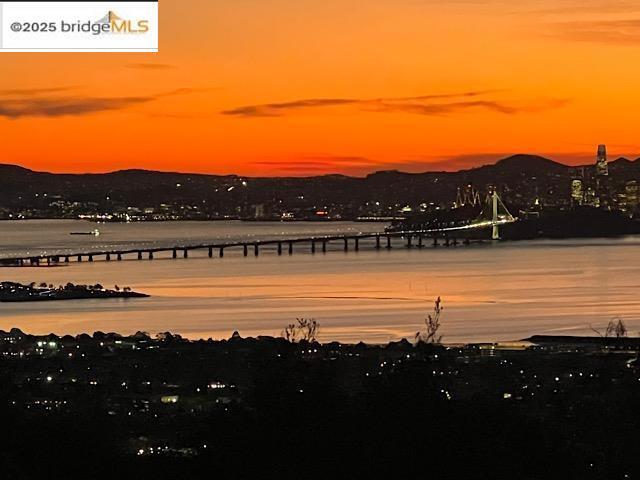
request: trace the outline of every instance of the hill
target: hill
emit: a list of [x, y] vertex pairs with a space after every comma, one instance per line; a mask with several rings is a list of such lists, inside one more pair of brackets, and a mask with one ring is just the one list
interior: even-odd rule
[[[489, 184], [498, 186], [505, 201], [515, 205], [528, 205], [536, 197], [549, 204], [569, 197], [570, 182], [575, 168], [539, 156], [519, 154], [502, 159], [494, 164], [457, 172], [408, 173], [397, 171], [379, 171], [362, 178], [339, 175], [328, 175], [309, 177], [243, 177], [140, 170], [124, 170], [101, 174], [57, 174], [33, 171], [19, 166], [0, 164], [1, 187], [0, 192], [0, 218], [19, 212], [28, 216], [76, 217], [79, 212], [114, 212], [167, 211], [191, 218], [208, 218], [253, 216], [258, 205], [261, 212], [277, 217], [284, 211], [305, 212], [310, 215], [318, 211], [329, 211], [331, 215], [352, 218], [362, 215], [388, 215], [407, 205], [414, 207], [424, 204], [449, 204], [454, 201], [459, 187], [470, 184], [483, 192]], [[618, 159], [610, 163], [611, 176], [622, 182], [640, 178], [640, 160]]]

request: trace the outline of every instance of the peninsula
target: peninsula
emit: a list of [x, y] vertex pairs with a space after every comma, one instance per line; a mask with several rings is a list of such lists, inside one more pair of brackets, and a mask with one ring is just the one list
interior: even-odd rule
[[44, 301], [108, 298], [141, 298], [148, 297], [149, 295], [133, 291], [128, 287], [121, 288], [116, 286], [112, 289], [105, 289], [101, 284], [89, 285], [78, 285], [70, 283], [56, 287], [52, 284], [41, 283], [41, 284], [32, 283], [27, 285], [13, 282], [0, 282], [0, 302], [21, 302]]

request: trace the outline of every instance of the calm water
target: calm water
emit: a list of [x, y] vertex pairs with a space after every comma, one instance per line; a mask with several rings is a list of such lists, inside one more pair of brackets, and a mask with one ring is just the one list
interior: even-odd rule
[[[49, 302], [25, 304], [0, 304], [0, 330], [17, 326], [30, 333], [75, 333], [99, 330], [127, 333], [145, 329], [152, 333], [169, 330], [194, 338], [228, 338], [234, 329], [244, 335], [279, 334], [283, 326], [298, 317], [314, 317], [322, 324], [321, 340], [381, 342], [415, 334], [438, 294], [444, 299], [443, 330], [445, 341], [515, 340], [534, 334], [588, 334], [590, 324], [599, 328], [616, 316], [621, 316], [633, 334], [640, 332], [640, 297], [638, 293], [640, 238], [634, 238], [504, 243], [470, 247], [378, 250], [343, 253], [338, 245], [326, 254], [309, 255], [307, 246], [292, 256], [277, 257], [274, 251], [243, 258], [240, 252], [227, 252], [224, 259], [208, 259], [205, 251], [188, 260], [161, 258], [153, 261], [89, 262], [54, 268], [0, 268], [0, 279], [25, 282], [82, 283], [128, 286], [153, 295], [150, 299]], [[0, 222], [0, 257], [17, 254], [57, 253], [115, 246], [155, 246], [212, 241], [381, 230], [384, 225], [357, 223], [291, 223], [189, 222], [122, 224], [100, 224], [100, 237], [72, 236], [68, 232], [93, 230], [95, 224], [71, 221], [25, 221], [21, 222]]]

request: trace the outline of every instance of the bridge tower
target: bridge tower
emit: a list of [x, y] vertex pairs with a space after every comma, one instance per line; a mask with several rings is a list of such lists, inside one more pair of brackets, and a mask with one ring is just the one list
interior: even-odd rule
[[487, 195], [483, 210], [482, 211], [476, 220], [476, 224], [486, 226], [490, 225], [492, 229], [491, 237], [494, 241], [500, 239], [500, 232], [499, 227], [504, 224], [516, 221], [515, 219], [508, 210], [500, 198], [495, 187], [492, 187]]
[[492, 208], [492, 224], [493, 222], [492, 231], [492, 239], [497, 241], [500, 237], [499, 232], [499, 228], [497, 223], [498, 219], [498, 203], [499, 197], [495, 188], [491, 196]]

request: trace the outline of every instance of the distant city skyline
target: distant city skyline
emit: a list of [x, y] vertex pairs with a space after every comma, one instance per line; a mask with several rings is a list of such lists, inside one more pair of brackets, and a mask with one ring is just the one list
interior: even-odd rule
[[361, 175], [377, 170], [396, 169], [406, 171], [457, 170], [489, 163], [514, 153], [538, 154], [571, 165], [592, 163], [594, 144], [607, 144], [610, 158], [640, 156], [634, 114], [640, 107], [640, 95], [633, 80], [640, 71], [638, 59], [640, 5], [622, 0], [525, 0], [517, 3], [504, 0], [361, 0], [328, 0], [324, 2], [192, 0], [187, 6], [174, 0], [164, 1], [160, 13], [160, 54], [8, 54], [2, 58], [3, 75], [0, 79], [0, 130], [3, 144], [0, 162], [51, 172], [102, 172], [134, 168], [168, 171], [259, 176], [301, 176], [334, 173]]

